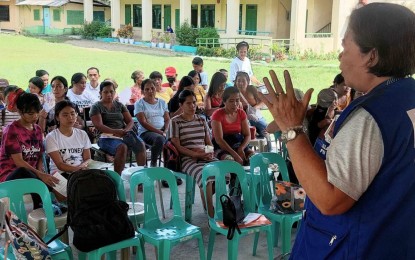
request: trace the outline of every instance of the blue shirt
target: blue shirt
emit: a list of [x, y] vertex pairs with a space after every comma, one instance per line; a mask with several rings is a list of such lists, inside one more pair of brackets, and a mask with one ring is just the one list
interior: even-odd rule
[[[154, 104], [150, 104], [146, 102], [143, 97], [143, 99], [138, 100], [134, 105], [134, 115], [136, 115], [141, 112], [143, 112], [146, 118], [147, 122], [157, 129], [162, 129], [164, 126], [164, 114], [169, 111], [168, 110], [167, 105], [165, 101], [161, 99], [155, 99], [158, 101]], [[139, 123], [138, 134], [139, 135], [149, 130], [145, 128], [140, 124]]]

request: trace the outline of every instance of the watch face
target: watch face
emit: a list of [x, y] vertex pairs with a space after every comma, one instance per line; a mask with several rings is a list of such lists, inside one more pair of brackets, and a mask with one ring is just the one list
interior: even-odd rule
[[287, 133], [287, 139], [290, 140], [294, 139], [296, 137], [296, 133], [295, 130], [289, 130]]

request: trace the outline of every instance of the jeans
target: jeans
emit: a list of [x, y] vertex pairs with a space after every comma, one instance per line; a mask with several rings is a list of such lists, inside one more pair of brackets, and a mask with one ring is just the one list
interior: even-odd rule
[[258, 134], [258, 137], [261, 138], [267, 138], [267, 145], [269, 153], [270, 151], [271, 153], [271, 143], [269, 139], [267, 136], [267, 132], [266, 130], [267, 124], [264, 118], [261, 118], [257, 120], [259, 121], [249, 120], [250, 125], [255, 127]]
[[151, 166], [155, 166], [157, 165], [157, 161], [162, 152], [163, 146], [166, 141], [166, 137], [157, 133], [149, 131], [142, 133], [140, 136], [143, 141], [148, 145], [151, 145]]

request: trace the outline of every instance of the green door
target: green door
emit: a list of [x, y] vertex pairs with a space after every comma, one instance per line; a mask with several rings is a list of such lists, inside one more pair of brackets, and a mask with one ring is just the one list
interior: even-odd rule
[[172, 26], [171, 15], [171, 5], [164, 5], [164, 32], [167, 28], [167, 26]]
[[130, 4], [126, 4], [125, 7], [125, 25], [130, 24], [132, 24], [131, 17], [131, 6]]
[[93, 21], [105, 22], [105, 15], [104, 11], [93, 11]]
[[174, 31], [178, 28], [180, 27], [180, 9], [175, 9], [175, 26]]
[[[247, 33], [246, 31], [246, 35], [256, 35], [257, 27], [257, 5], [247, 5], [246, 8], [246, 19], [245, 30], [248, 31]], [[249, 32], [250, 31], [256, 31], [254, 32]]]

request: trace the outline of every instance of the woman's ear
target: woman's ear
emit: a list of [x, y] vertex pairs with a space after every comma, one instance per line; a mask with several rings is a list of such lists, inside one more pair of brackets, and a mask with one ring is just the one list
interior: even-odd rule
[[379, 59], [379, 55], [377, 50], [375, 49], [371, 49], [373, 50], [369, 51], [368, 56], [368, 60], [367, 64], [369, 68], [373, 67], [378, 63]]

